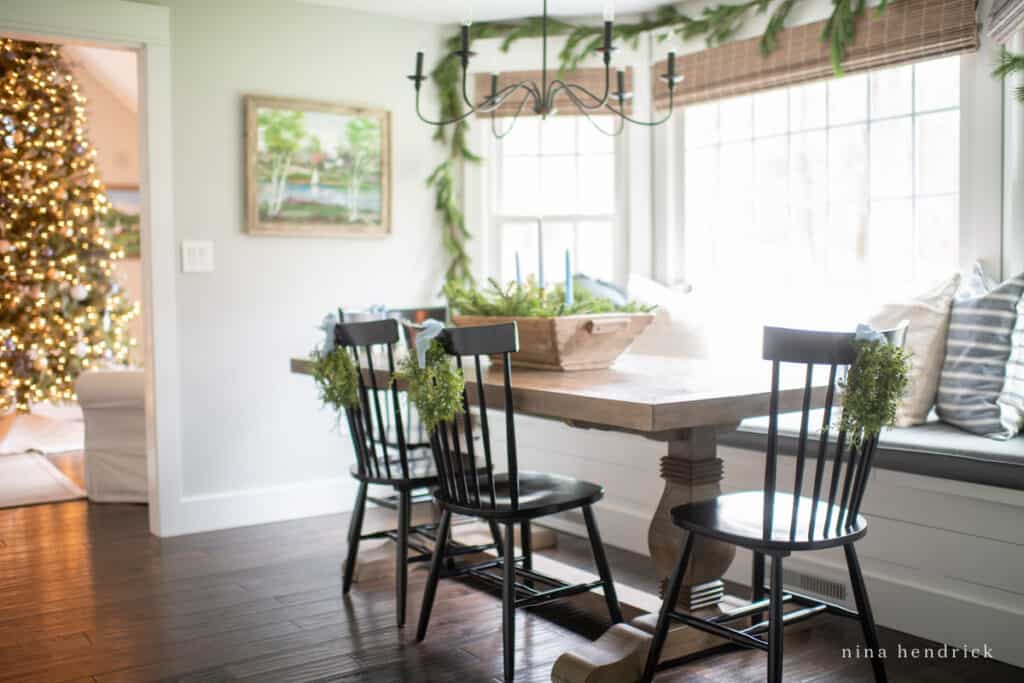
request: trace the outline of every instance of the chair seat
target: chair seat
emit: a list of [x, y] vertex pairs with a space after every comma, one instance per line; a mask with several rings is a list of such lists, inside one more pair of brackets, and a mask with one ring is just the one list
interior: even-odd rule
[[507, 473], [495, 474], [495, 509], [489, 509], [490, 498], [487, 490], [488, 482], [485, 476], [480, 478], [481, 497], [485, 504], [483, 508], [464, 506], [446, 499], [440, 491], [435, 491], [435, 499], [444, 507], [455, 513], [495, 520], [526, 520], [580, 507], [597, 502], [603, 497], [604, 489], [599, 485], [565, 476], [526, 471], [518, 474], [519, 490], [519, 503], [517, 508], [512, 508], [510, 495], [511, 489]]
[[[724, 495], [708, 500], [676, 506], [671, 512], [674, 523], [680, 527], [739, 546], [757, 550], [792, 551], [813, 550], [844, 545], [863, 536], [867, 529], [867, 521], [859, 514], [851, 525], [839, 521], [843, 510], [837, 505], [831, 506], [831, 516], [827, 501], [820, 501], [812, 517], [813, 501], [806, 497], [796, 497], [787, 493], [775, 493], [773, 523], [770, 538], [766, 540], [763, 533], [764, 491], [751, 491]], [[794, 527], [792, 515], [794, 500], [797, 500], [797, 519]]]

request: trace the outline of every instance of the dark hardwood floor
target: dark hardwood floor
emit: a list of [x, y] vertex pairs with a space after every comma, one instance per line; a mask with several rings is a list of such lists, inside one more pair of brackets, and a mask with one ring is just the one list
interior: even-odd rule
[[[133, 505], [93, 505], [77, 502], [0, 510], [0, 681], [87, 681], [109, 683], [128, 681], [309, 681], [313, 680], [474, 682], [499, 680], [501, 669], [500, 603], [494, 596], [468, 584], [442, 580], [426, 643], [416, 644], [411, 626], [400, 632], [394, 625], [393, 580], [389, 577], [357, 584], [347, 599], [341, 596], [340, 571], [348, 516], [332, 516], [161, 540], [148, 535], [146, 507]], [[552, 663], [559, 653], [598, 636], [608, 625], [569, 603], [517, 615], [517, 681], [549, 681]], [[813, 627], [786, 636], [786, 681], [871, 681], [869, 663], [841, 659], [841, 648], [861, 642], [855, 623], [820, 616]], [[889, 660], [890, 681], [1024, 681], [1024, 671], [991, 661], [955, 662]], [[712, 657], [660, 676], [659, 681], [758, 681], [764, 679], [764, 655], [756, 651]], [[612, 565], [620, 580], [653, 587], [647, 559], [609, 548]], [[555, 554], [563, 561], [589, 567], [589, 549], [577, 539], [565, 538]], [[414, 625], [426, 571], [416, 569], [410, 579], [410, 622]], [[885, 630], [882, 643], [887, 647], [924, 645], [919, 639]]]

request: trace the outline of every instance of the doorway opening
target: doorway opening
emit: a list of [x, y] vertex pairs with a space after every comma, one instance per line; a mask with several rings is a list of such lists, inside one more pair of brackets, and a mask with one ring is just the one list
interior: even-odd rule
[[45, 43], [0, 35], [0, 155], [0, 269], [4, 273], [0, 294], [0, 508], [89, 498], [98, 502], [146, 502], [148, 497], [142, 303], [141, 220], [138, 52], [131, 49]]

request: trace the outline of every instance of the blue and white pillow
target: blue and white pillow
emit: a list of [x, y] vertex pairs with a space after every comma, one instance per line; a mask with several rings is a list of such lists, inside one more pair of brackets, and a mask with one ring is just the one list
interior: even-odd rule
[[953, 302], [947, 342], [946, 355], [940, 379], [936, 407], [940, 419], [967, 431], [995, 439], [1006, 440], [1018, 434], [1024, 414], [1024, 317], [1021, 304], [1024, 291], [1024, 273], [993, 288], [976, 269], [973, 280], [981, 285], [961, 293]]

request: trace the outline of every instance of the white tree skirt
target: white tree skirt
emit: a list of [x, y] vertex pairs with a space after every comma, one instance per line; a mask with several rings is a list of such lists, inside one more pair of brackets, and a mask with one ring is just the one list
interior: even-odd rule
[[41, 404], [33, 407], [33, 412], [27, 415], [11, 414], [0, 417], [0, 454], [10, 454], [37, 451], [43, 453], [56, 453], [84, 449], [84, 424], [81, 410], [77, 403], [64, 405]]
[[41, 455], [34, 452], [10, 455], [0, 455], [0, 508], [64, 501], [85, 498], [85, 492], [62, 473]]

